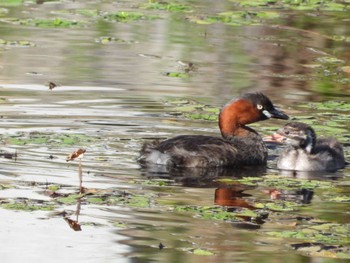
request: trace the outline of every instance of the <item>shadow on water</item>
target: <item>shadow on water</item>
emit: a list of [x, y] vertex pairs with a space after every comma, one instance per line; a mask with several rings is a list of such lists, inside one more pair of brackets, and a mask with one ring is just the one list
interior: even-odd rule
[[221, 178], [236, 178], [238, 179], [244, 177], [256, 177], [261, 176], [267, 171], [265, 166], [250, 167], [240, 168], [225, 168], [221, 167], [207, 168], [179, 168], [173, 167], [169, 169], [169, 168], [163, 165], [151, 165], [153, 164], [145, 166], [141, 171], [143, 175], [150, 179], [155, 178], [161, 178], [170, 179], [174, 180], [176, 184], [187, 187], [215, 187], [219, 184], [215, 181]]

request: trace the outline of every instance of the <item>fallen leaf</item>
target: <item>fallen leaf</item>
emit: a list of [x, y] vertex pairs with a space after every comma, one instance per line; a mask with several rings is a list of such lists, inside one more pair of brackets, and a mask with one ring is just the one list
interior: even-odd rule
[[159, 243], [159, 249], [162, 250], [165, 246], [161, 243]]
[[69, 161], [72, 161], [76, 159], [77, 158], [83, 158], [83, 154], [87, 151], [85, 149], [81, 149], [81, 148], [76, 151], [68, 155], [68, 157], [66, 159], [67, 163]]
[[81, 231], [82, 229], [81, 230], [81, 225], [76, 221], [68, 218], [64, 218], [64, 219], [74, 231]]
[[90, 195], [98, 194], [99, 193], [103, 191], [98, 189], [88, 188], [82, 187], [80, 192], [81, 194]]
[[55, 89], [53, 88], [57, 87], [57, 83], [56, 85], [55, 83], [50, 81], [48, 84], [50, 90]]

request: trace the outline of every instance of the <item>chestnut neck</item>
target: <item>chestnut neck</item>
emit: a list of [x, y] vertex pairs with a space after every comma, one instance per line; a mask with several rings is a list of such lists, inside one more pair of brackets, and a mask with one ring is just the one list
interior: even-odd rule
[[239, 99], [227, 105], [221, 110], [219, 117], [219, 125], [221, 133], [224, 138], [228, 138], [236, 136], [237, 137], [248, 137], [254, 135], [254, 136], [258, 135], [256, 131], [244, 125], [251, 123], [261, 120], [260, 113], [251, 102], [244, 99]]

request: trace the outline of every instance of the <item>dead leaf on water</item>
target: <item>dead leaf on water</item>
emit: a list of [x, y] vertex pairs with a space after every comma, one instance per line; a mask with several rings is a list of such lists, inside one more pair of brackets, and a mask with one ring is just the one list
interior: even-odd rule
[[81, 229], [81, 225], [78, 223], [79, 222], [68, 218], [64, 218], [64, 219], [74, 231], [79, 231], [83, 230]]
[[68, 157], [66, 159], [67, 163], [69, 161], [72, 161], [76, 159], [77, 158], [83, 158], [83, 156], [86, 151], [86, 150], [81, 148], [76, 151], [68, 155]]
[[17, 158], [17, 151], [14, 152], [16, 153], [5, 152], [1, 153], [2, 156], [7, 159], [14, 159], [16, 162]]
[[102, 193], [106, 191], [104, 190], [89, 188], [82, 187], [81, 190], [81, 194], [90, 195], [91, 195]]
[[57, 87], [58, 85], [53, 82], [50, 81], [48, 84], [50, 90], [51, 90]]

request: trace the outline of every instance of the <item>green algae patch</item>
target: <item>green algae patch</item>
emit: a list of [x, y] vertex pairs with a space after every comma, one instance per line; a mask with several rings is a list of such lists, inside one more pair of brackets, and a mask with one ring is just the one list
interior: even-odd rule
[[82, 21], [57, 18], [53, 19], [43, 19], [37, 18], [39, 19], [34, 19], [28, 18], [30, 19], [10, 18], [2, 18], [0, 21], [2, 22], [21, 25], [26, 26], [32, 26], [48, 28], [62, 28], [77, 27], [81, 27], [86, 25], [86, 22]]
[[342, 195], [338, 196], [336, 196], [329, 198], [328, 197], [328, 201], [339, 202], [350, 202], [350, 196]]
[[302, 243], [292, 244], [292, 247], [300, 253], [308, 256], [315, 257], [324, 257], [338, 259], [336, 258], [343, 259], [350, 259], [350, 247], [339, 246], [335, 245], [325, 245], [320, 243], [316, 243], [304, 242], [306, 243]]
[[6, 184], [0, 184], [0, 190], [11, 189], [11, 188], [15, 188], [16, 187]]
[[[245, 185], [255, 186], [259, 184], [258, 183], [263, 181], [263, 178], [259, 177], [243, 177], [243, 178], [235, 180], [234, 181], [238, 182]], [[225, 179], [228, 180], [229, 182], [229, 179]]]
[[113, 226], [117, 228], [128, 228], [129, 227], [128, 224], [127, 224], [124, 222], [116, 222], [112, 224], [114, 225]]
[[148, 3], [141, 5], [141, 8], [149, 9], [154, 10], [161, 10], [171, 12], [188, 12], [192, 11], [191, 7], [187, 5], [181, 4], [177, 2], [172, 2], [154, 1], [149, 1]]
[[316, 60], [319, 62], [323, 64], [341, 64], [345, 63], [345, 61], [341, 59], [331, 56], [323, 56], [325, 57], [320, 57]]
[[165, 76], [175, 78], [188, 78], [190, 75], [188, 73], [182, 72], [166, 72], [162, 74]]
[[271, 187], [275, 187], [279, 189], [287, 189], [285, 190], [294, 189], [302, 189], [302, 188], [306, 189], [325, 188], [327, 189], [335, 185], [333, 184], [335, 183], [325, 181], [313, 180], [301, 179], [291, 178], [287, 178], [279, 176], [271, 175], [267, 175], [269, 176], [264, 176], [264, 180], [259, 183], [262, 186]]
[[32, 47], [36, 46], [34, 42], [29, 41], [25, 40], [8, 40], [0, 39], [0, 46], [13, 47]]
[[344, 35], [335, 35], [331, 38], [335, 41], [339, 41], [350, 42], [350, 36]]
[[57, 143], [65, 145], [86, 144], [88, 144], [95, 141], [97, 139], [88, 136], [84, 134], [62, 134], [55, 138], [56, 143]]
[[94, 197], [87, 197], [86, 201], [90, 204], [105, 204], [106, 202], [106, 198], [97, 196], [92, 196]]
[[174, 183], [174, 180], [166, 179], [160, 179], [154, 178], [156, 179], [148, 180], [137, 180], [129, 181], [129, 183], [136, 184], [138, 184], [150, 186], [154, 186], [163, 187], [168, 186]]
[[279, 17], [279, 13], [272, 11], [263, 11], [259, 12], [251, 11], [231, 11], [227, 12], [223, 12], [213, 16], [201, 17], [193, 17], [189, 19], [192, 21], [201, 24], [205, 24], [222, 23], [230, 25], [238, 26], [247, 25], [258, 25], [263, 23], [263, 21], [268, 20], [275, 19]]
[[299, 209], [300, 205], [299, 203], [288, 201], [276, 200], [273, 202], [267, 202], [261, 203], [257, 202], [253, 205], [257, 208], [263, 209], [267, 209], [276, 212], [290, 212], [295, 211]]
[[196, 248], [198, 249], [195, 249], [191, 252], [195, 255], [204, 256], [210, 256], [215, 255], [215, 253], [205, 249]]
[[23, 4], [23, 0], [0, 0], [0, 5], [3, 6], [19, 6]]
[[329, 100], [330, 101], [318, 102], [312, 102], [304, 104], [302, 104], [302, 103], [297, 106], [301, 107], [305, 107], [318, 110], [330, 110], [345, 111], [349, 111], [350, 109], [350, 105], [349, 103], [345, 101], [341, 101]]
[[60, 189], [60, 185], [49, 185], [48, 188], [48, 190], [52, 191], [56, 191]]
[[257, 0], [249, 1], [245, 0], [241, 1], [233, 0], [233, 1], [231, 0], [231, 2], [235, 2], [241, 6], [244, 7], [256, 7], [267, 6], [278, 3], [277, 2], [277, 0]]
[[230, 2], [233, 2], [238, 5], [244, 8], [265, 7], [269, 7], [277, 9], [287, 9], [298, 10], [321, 11], [319, 10], [326, 11], [345, 11], [350, 10], [346, 2], [337, 2], [330, 0], [317, 1], [317, 0], [304, 1], [302, 0], [252, 0], [254, 1], [246, 0], [230, 0]]
[[140, 208], [145, 208], [150, 207], [151, 200], [150, 196], [146, 195], [133, 195], [127, 199], [126, 203], [128, 206]]
[[306, 242], [313, 242], [327, 244], [350, 245], [350, 224], [344, 224], [328, 223], [326, 222], [322, 223], [318, 222], [312, 223], [311, 221], [312, 226], [304, 225], [298, 226], [296, 230], [290, 230], [274, 232], [275, 231], [266, 232], [266, 234], [276, 237], [284, 238], [297, 239], [301, 239]]
[[158, 19], [161, 17], [154, 15], [147, 15], [142, 13], [136, 12], [118, 11], [120, 12], [111, 12], [104, 15], [104, 18], [111, 21], [127, 23], [128, 22], [144, 20], [151, 20]]
[[329, 1], [284, 1], [288, 4], [284, 6], [287, 8], [298, 10], [313, 10], [332, 11], [344, 11], [348, 10], [348, 6], [340, 3], [334, 3], [333, 1], [327, 0]]
[[290, 178], [283, 177], [276, 175], [268, 175], [261, 177], [244, 177], [240, 179], [236, 179], [224, 178], [217, 181], [227, 183], [232, 183], [237, 182], [246, 185], [266, 187], [273, 187], [273, 188], [289, 190], [294, 189], [300, 189], [304, 188], [305, 189], [326, 188], [326, 189], [334, 186], [334, 183], [325, 181], [313, 180]]
[[195, 214], [196, 217], [204, 219], [213, 220], [221, 220], [226, 221], [239, 220], [235, 213], [229, 211], [225, 211], [221, 206], [197, 206], [186, 205], [182, 206], [174, 206], [174, 211], [177, 212], [184, 212], [191, 213]]
[[28, 20], [30, 25], [31, 24], [32, 24], [39, 27], [61, 27], [65, 28], [70, 27], [82, 26], [86, 24], [85, 23], [81, 21], [71, 20], [70, 20], [58, 18], [54, 19], [48, 19], [50, 20], [44, 19], [40, 19]]
[[16, 200], [12, 202], [6, 203], [1, 203], [0, 206], [1, 207], [5, 209], [20, 211], [29, 211], [27, 212], [36, 211], [51, 211], [55, 209], [55, 205], [46, 203], [44, 202], [32, 200], [24, 200], [20, 199], [22, 200]]
[[196, 120], [200, 120], [215, 121], [217, 120], [217, 115], [202, 113], [196, 113], [192, 114], [186, 114], [186, 117], [190, 119]]
[[115, 43], [122, 44], [130, 44], [137, 43], [134, 41], [126, 40], [109, 36], [103, 36], [96, 39], [95, 40], [96, 43], [105, 44]]
[[113, 205], [126, 206], [136, 208], [148, 208], [154, 198], [154, 196], [150, 194], [135, 194], [130, 192], [126, 193], [110, 193], [106, 192], [105, 194], [99, 195], [100, 194], [95, 195], [95, 194], [90, 196], [90, 195], [82, 199], [85, 202], [92, 204], [106, 205], [113, 206]]
[[[303, 110], [306, 108], [312, 110], [314, 113], [314, 118], [309, 118], [302, 116], [296, 116], [296, 118], [312, 126], [316, 132], [318, 136], [336, 136], [343, 135], [347, 134], [348, 128], [349, 118], [348, 113], [350, 110], [350, 105], [348, 102], [339, 100], [329, 100], [329, 101], [301, 103], [296, 106]], [[337, 137], [341, 141], [347, 141], [346, 137]]]
[[169, 111], [174, 115], [178, 116], [180, 115], [187, 119], [197, 120], [216, 121], [217, 121], [220, 110], [219, 108], [203, 104], [193, 100], [177, 98], [170, 98], [164, 103], [171, 108], [170, 109]]
[[69, 205], [72, 204], [76, 204], [78, 200], [82, 198], [85, 195], [81, 194], [70, 194], [70, 195], [62, 197], [56, 198], [56, 202], [63, 204]]
[[97, 18], [100, 14], [100, 12], [98, 10], [94, 9], [79, 9], [75, 10], [75, 13], [79, 14], [84, 16]]
[[50, 133], [33, 132], [29, 133], [19, 133], [11, 137], [3, 138], [7, 143], [15, 145], [63, 145], [67, 146], [79, 144], [80, 145], [86, 145], [92, 142], [96, 141], [96, 139], [88, 136], [84, 134], [64, 134]]

